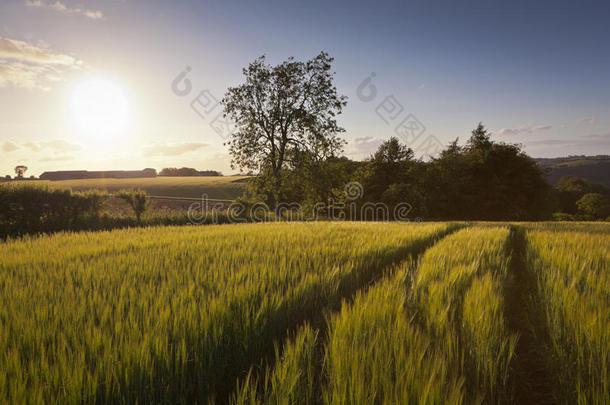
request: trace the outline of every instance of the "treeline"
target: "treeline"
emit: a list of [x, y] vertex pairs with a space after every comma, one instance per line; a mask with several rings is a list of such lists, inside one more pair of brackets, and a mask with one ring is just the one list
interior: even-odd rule
[[77, 228], [83, 224], [99, 218], [103, 202], [106, 197], [104, 193], [95, 190], [79, 193], [74, 193], [69, 190], [51, 189], [44, 187], [23, 184], [18, 185], [3, 185], [0, 189], [0, 232], [3, 236], [16, 235]]
[[556, 197], [558, 212], [554, 215], [555, 219], [562, 220], [610, 220], [610, 187], [599, 184], [595, 184], [585, 179], [572, 176], [566, 176], [561, 178], [556, 188]]
[[[542, 169], [522, 149], [520, 145], [494, 141], [483, 125], [479, 124], [464, 145], [460, 145], [457, 139], [436, 157], [427, 162], [415, 158], [412, 150], [394, 137], [384, 142], [370, 158], [362, 162], [352, 161], [344, 157], [332, 157], [328, 159], [318, 159], [310, 152], [294, 152], [289, 158], [290, 163], [277, 179], [270, 171], [265, 170], [250, 182], [245, 201], [261, 201], [276, 207], [282, 203], [298, 203], [303, 210], [323, 209], [327, 214], [336, 207], [340, 209], [356, 206], [355, 219], [380, 219], [360, 209], [365, 204], [384, 204], [390, 213], [400, 204], [408, 204], [410, 218], [422, 218], [428, 220], [495, 220], [526, 221], [551, 219], [556, 212], [575, 214], [588, 203], [575, 204], [583, 196], [581, 191], [573, 192], [561, 187], [557, 191], [546, 182]], [[587, 202], [600, 203], [597, 186], [588, 186], [581, 189], [595, 190], [596, 197], [587, 196]], [[601, 210], [593, 215], [573, 219], [605, 219], [608, 214]], [[343, 190], [347, 183], [359, 187], [355, 194], [348, 195], [350, 190]], [[564, 183], [573, 185], [575, 180], [565, 180]]]
[[[150, 206], [144, 190], [122, 190], [112, 194], [96, 190], [81, 192], [59, 189], [52, 189], [45, 185], [23, 184], [4, 184], [0, 186], [0, 238], [17, 237], [30, 234], [47, 233], [62, 231], [103, 230], [139, 226], [166, 225], [185, 225], [191, 223], [185, 213], [168, 212], [145, 214]], [[133, 212], [133, 217], [118, 216], [108, 212], [104, 204], [110, 199], [117, 199], [125, 202]], [[224, 216], [200, 218], [200, 223], [215, 222], [220, 223], [229, 221]]]
[[163, 168], [157, 176], [179, 177], [200, 176], [222, 176], [222, 173], [218, 171], [210, 170], [199, 171], [193, 168], [184, 167], [180, 168]]

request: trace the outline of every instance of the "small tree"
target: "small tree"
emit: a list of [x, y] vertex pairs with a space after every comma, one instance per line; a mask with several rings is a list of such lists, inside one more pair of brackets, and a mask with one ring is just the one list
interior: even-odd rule
[[147, 197], [145, 192], [141, 190], [122, 190], [117, 193], [116, 197], [121, 199], [125, 201], [130, 205], [136, 216], [136, 221], [140, 224], [142, 215], [148, 207], [148, 202]]
[[14, 169], [18, 179], [23, 179], [25, 173], [28, 169], [28, 167], [23, 165], [18, 165]]

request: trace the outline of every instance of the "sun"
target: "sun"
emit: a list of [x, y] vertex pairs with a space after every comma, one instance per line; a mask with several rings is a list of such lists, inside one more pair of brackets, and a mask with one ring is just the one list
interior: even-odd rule
[[101, 139], [106, 139], [125, 132], [128, 127], [130, 117], [129, 104], [125, 93], [121, 87], [111, 80], [100, 78], [91, 78], [78, 83], [74, 87], [70, 95], [69, 105], [70, 109], [70, 119], [76, 128], [84, 135]]

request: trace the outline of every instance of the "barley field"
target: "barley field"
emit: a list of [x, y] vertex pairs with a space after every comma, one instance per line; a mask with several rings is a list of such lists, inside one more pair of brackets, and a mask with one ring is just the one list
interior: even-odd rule
[[9, 240], [0, 244], [0, 403], [31, 404], [121, 403], [346, 404], [421, 404], [540, 403], [610, 404], [609, 376], [610, 318], [610, 226], [604, 224], [452, 223], [390, 223], [323, 222], [144, 228], [97, 232], [66, 233]]

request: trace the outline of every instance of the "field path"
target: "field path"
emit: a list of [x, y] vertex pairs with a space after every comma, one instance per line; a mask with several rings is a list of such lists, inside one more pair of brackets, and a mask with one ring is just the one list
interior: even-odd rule
[[[286, 345], [304, 324], [309, 324], [317, 334], [316, 352], [315, 356], [318, 370], [318, 380], [316, 386], [317, 390], [315, 403], [323, 404], [321, 389], [325, 382], [325, 376], [323, 372], [324, 345], [328, 338], [328, 320], [332, 314], [341, 310], [342, 305], [352, 302], [358, 292], [365, 292], [381, 280], [393, 274], [393, 270], [397, 268], [402, 264], [410, 261], [410, 265], [415, 268], [418, 264], [418, 259], [429, 249], [441, 240], [464, 227], [458, 224], [449, 226], [444, 230], [435, 234], [415, 245], [411, 252], [400, 256], [383, 267], [370, 272], [366, 272], [367, 276], [359, 285], [348, 284], [339, 288], [340, 299], [336, 300], [333, 305], [327, 306], [323, 310], [308, 318], [302, 319], [290, 329], [285, 331], [284, 335], [279, 337], [281, 343], [275, 352], [269, 350], [270, 357], [259, 359], [258, 363], [254, 363], [248, 378], [262, 383], [267, 366], [271, 371], [276, 366], [275, 361], [282, 358], [282, 354]], [[219, 404], [232, 403], [234, 392], [229, 395], [221, 392], [218, 399]]]
[[509, 280], [507, 284], [505, 301], [508, 327], [519, 335], [513, 367], [512, 378], [514, 400], [516, 404], [554, 404], [558, 403], [552, 392], [552, 379], [544, 359], [545, 349], [541, 341], [545, 335], [537, 328], [538, 334], [534, 330], [535, 326], [544, 324], [540, 322], [539, 315], [530, 311], [531, 308], [539, 308], [539, 298], [535, 291], [535, 279], [528, 269], [525, 260], [526, 242], [524, 230], [518, 227], [511, 227], [510, 246], [511, 252], [509, 270]]

